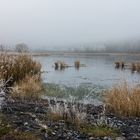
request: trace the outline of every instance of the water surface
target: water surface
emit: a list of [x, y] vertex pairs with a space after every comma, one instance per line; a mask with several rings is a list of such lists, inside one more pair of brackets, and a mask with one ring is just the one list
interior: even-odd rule
[[[135, 56], [125, 55], [119, 56], [121, 55], [106, 55], [102, 56], [92, 55], [84, 54], [86, 55], [66, 55], [68, 56], [60, 55], [55, 55], [44, 57], [39, 57], [35, 58], [42, 64], [42, 71], [44, 71], [44, 73], [42, 73], [42, 78], [44, 83], [49, 84], [54, 84], [69, 88], [74, 88], [79, 92], [73, 93], [75, 92], [71, 89], [71, 92], [69, 92], [69, 96], [72, 92], [75, 97], [77, 93], [81, 98], [83, 96], [84, 98], [88, 95], [90, 91], [93, 91], [89, 94], [94, 94], [98, 92], [97, 91], [112, 87], [112, 86], [121, 82], [125, 80], [126, 81], [132, 85], [133, 84], [139, 84], [140, 80], [140, 74], [138, 73], [132, 73], [131, 70], [127, 69], [123, 70], [119, 69], [119, 70], [114, 68], [114, 62], [117, 61], [123, 60], [127, 63], [138, 61], [140, 60], [140, 56]], [[67, 64], [71, 66], [74, 66], [74, 61], [77, 61], [75, 60], [80, 60], [81, 64], [85, 64], [87, 66], [85, 67], [81, 67], [78, 69], [73, 68], [75, 67], [70, 67], [63, 70], [55, 70], [54, 67], [54, 62], [59, 61], [63, 61]], [[77, 90], [80, 87], [84, 87], [85, 89], [88, 88], [88, 90], [84, 90], [85, 94], [80, 95], [78, 94], [82, 92], [79, 90]], [[92, 92], [95, 90], [96, 92]], [[92, 97], [95, 98], [95, 96]], [[57, 88], [56, 91], [58, 90]]]
[[[47, 72], [42, 74], [43, 81], [46, 83], [50, 83], [61, 84], [69, 86], [75, 86], [81, 84], [98, 85], [105, 86], [109, 86], [109, 87], [121, 81], [122, 80], [126, 80], [133, 83], [138, 83], [140, 80], [140, 74], [136, 73], [132, 73], [129, 69], [123, 70], [119, 70], [114, 68], [114, 62], [120, 60], [122, 60], [128, 63], [131, 62], [140, 60], [140, 56], [93, 56], [83, 55], [81, 56], [54, 56], [40, 57], [36, 58], [41, 62], [42, 66], [42, 71], [47, 71]], [[54, 66], [54, 62], [59, 61], [57, 60], [63, 61], [67, 64], [71, 66], [73, 66], [75, 60], [80, 60], [81, 64], [85, 64], [86, 66], [87, 67], [82, 67], [78, 70], [73, 67], [69, 67], [64, 70], [55, 70], [53, 66]]]

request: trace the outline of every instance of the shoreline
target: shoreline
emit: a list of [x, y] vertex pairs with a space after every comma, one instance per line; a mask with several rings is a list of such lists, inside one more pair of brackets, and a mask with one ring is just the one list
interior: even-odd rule
[[[47, 100], [30, 101], [26, 100], [22, 101], [18, 99], [16, 99], [8, 98], [2, 106], [1, 114], [2, 112], [13, 127], [15, 131], [16, 130], [24, 132], [30, 132], [36, 135], [41, 140], [60, 140], [64, 139], [65, 140], [100, 140], [129, 140], [140, 139], [140, 118], [132, 117], [133, 118], [125, 117], [119, 117], [115, 115], [109, 113], [105, 114], [104, 112], [104, 108], [102, 105], [96, 106], [92, 104], [87, 104], [87, 105], [76, 103], [70, 104], [72, 103], [66, 103], [62, 101], [58, 101], [50, 100], [50, 102]], [[105, 125], [113, 130], [117, 129], [119, 131], [119, 135], [114, 138], [110, 136], [102, 136], [98, 137], [90, 134], [91, 133], [83, 133], [83, 131], [79, 131], [76, 124], [74, 116], [72, 116], [72, 114], [77, 112], [73, 112], [76, 109], [78, 109], [77, 114], [80, 113], [81, 117], [85, 114], [85, 118], [81, 121], [87, 126], [97, 127], [100, 126]], [[58, 116], [56, 115], [59, 115], [57, 111], [64, 110], [65, 105], [67, 105], [66, 109], [67, 109], [72, 113], [71, 116]], [[54, 112], [50, 114], [50, 110], [51, 108]], [[73, 111], [72, 108], [75, 107]], [[54, 109], [59, 109], [57, 110]], [[78, 126], [80, 125], [79, 123]]]
[[[98, 52], [100, 53], [94, 52], [96, 53], [92, 52], [91, 53], [81, 52], [69, 52], [63, 51], [61, 52], [57, 51], [53, 51], [49, 52], [51, 51], [41, 52], [33, 52], [25, 53], [11, 52], [7, 51], [9, 52], [6, 52], [7, 54], [12, 55], [18, 55], [23, 54], [35, 56], [48, 56], [53, 55], [51, 56], [56, 55], [65, 55], [63, 56], [68, 55], [82, 55], [80, 56], [84, 55], [97, 56], [128, 56], [126, 55], [133, 56], [140, 56], [140, 52], [136, 53], [137, 52], [133, 52], [127, 53], [129, 52], [124, 53], [126, 52], [120, 53], [116, 53], [114, 52], [110, 53], [106, 53]], [[5, 54], [5, 52], [0, 52], [1, 54]]]
[[97, 56], [124, 56], [129, 55], [130, 56], [131, 55], [136, 56], [140, 56], [140, 53], [92, 53], [78, 52], [45, 52], [47, 53], [42, 52], [44, 53], [32, 53], [33, 56], [50, 56], [57, 55], [61, 55], [65, 56], [66, 55], [77, 55], [82, 56], [82, 55]]
[[[34, 134], [35, 137], [31, 139], [28, 137], [26, 140], [140, 140], [140, 123], [139, 100], [139, 94], [138, 94], [140, 90], [136, 88], [128, 89], [126, 85], [112, 89], [111, 91], [108, 91], [109, 97], [105, 104], [101, 105], [90, 104], [89, 99], [87, 104], [79, 103], [75, 101], [71, 102], [62, 100], [53, 100], [44, 99], [40, 98], [42, 94], [43, 90], [43, 84], [40, 79], [41, 65], [35, 61], [31, 60], [28, 54], [25, 56], [20, 53], [17, 54], [11, 53], [13, 54], [6, 55], [6, 61], [0, 65], [5, 71], [9, 70], [5, 79], [7, 79], [7, 76], [13, 76], [13, 71], [18, 71], [15, 75], [13, 84], [13, 88], [17, 89], [14, 85], [16, 81], [20, 83], [17, 85], [19, 89], [15, 92], [10, 91], [3, 95], [1, 94], [2, 99], [0, 114], [0, 140], [14, 140], [16, 139], [25, 140], [25, 135], [30, 134], [31, 138]], [[15, 61], [9, 61], [19, 56], [11, 56], [14, 55], [20, 55], [22, 59], [15, 59]], [[1, 87], [1, 91], [6, 88], [9, 88], [10, 82], [9, 85]], [[134, 98], [130, 98], [129, 96], [131, 91]], [[137, 117], [122, 117], [125, 116], [139, 116]], [[3, 67], [8, 63], [8, 67]], [[122, 103], [122, 99], [127, 102]], [[29, 71], [25, 70], [29, 67]], [[56, 92], [58, 95], [58, 88]], [[114, 115], [113, 112], [117, 114], [118, 115]], [[18, 138], [15, 137], [19, 134]], [[59, 93], [62, 93], [61, 89]], [[81, 90], [79, 92], [81, 95]], [[107, 106], [110, 104], [112, 106]], [[13, 69], [10, 67], [13, 66]], [[23, 73], [19, 73], [23, 71]], [[50, 88], [48, 92], [50, 92]], [[130, 90], [130, 92], [127, 91]], [[116, 101], [113, 100], [116, 99]]]

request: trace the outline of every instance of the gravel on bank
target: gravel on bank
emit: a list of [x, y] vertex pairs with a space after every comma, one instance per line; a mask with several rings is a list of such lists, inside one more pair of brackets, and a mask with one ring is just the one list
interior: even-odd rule
[[[1, 109], [1, 113], [5, 115], [6, 119], [8, 119], [11, 123], [11, 124], [16, 131], [31, 132], [33, 133], [42, 140], [114, 140], [112, 139], [119, 140], [140, 140], [140, 118], [132, 118], [118, 117], [112, 114], [105, 114], [103, 105], [97, 106], [96, 106], [92, 104], [87, 104], [87, 105], [79, 103], [66, 103], [62, 101], [60, 101], [50, 100], [50, 101], [43, 99], [37, 100], [39, 101], [34, 100], [22, 101], [18, 99], [15, 99], [9, 98], [2, 104]], [[64, 106], [68, 113], [74, 114], [75, 112], [75, 115], [77, 110], [81, 115], [85, 114], [84, 115], [83, 121], [93, 126], [104, 124], [108, 125], [110, 128], [114, 128], [119, 130], [120, 131], [120, 135], [115, 138], [107, 136], [101, 137], [95, 137], [91, 135], [88, 133], [81, 132], [69, 123], [65, 119], [61, 118], [54, 121], [53, 120], [49, 115], [51, 111], [56, 109], [60, 110], [61, 107], [63, 111], [64, 110]]]

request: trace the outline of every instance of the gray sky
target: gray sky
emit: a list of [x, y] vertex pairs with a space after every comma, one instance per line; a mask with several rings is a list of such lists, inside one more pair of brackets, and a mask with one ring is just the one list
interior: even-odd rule
[[65, 45], [89, 43], [97, 42], [111, 41], [140, 38], [140, 0], [0, 0], [0, 42], [4, 44], [8, 44], [13, 45], [17, 43], [24, 42], [31, 46], [41, 46], [54, 47], [58, 46], [58, 48]]

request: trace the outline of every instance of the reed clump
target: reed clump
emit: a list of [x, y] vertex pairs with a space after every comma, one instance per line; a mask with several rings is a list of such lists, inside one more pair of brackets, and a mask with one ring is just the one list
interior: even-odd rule
[[136, 71], [136, 64], [134, 63], [131, 64], [131, 69], [132, 71]]
[[140, 62], [137, 62], [136, 65], [136, 71], [139, 72], [140, 72]]
[[24, 79], [17, 83], [15, 83], [12, 89], [13, 89], [12, 92], [12, 94], [11, 94], [14, 99], [14, 97], [25, 100], [26, 99], [39, 99], [40, 95], [41, 97], [42, 88], [43, 90], [42, 85], [43, 84], [41, 84], [39, 75], [32, 75], [34, 76], [27, 75]]
[[75, 68], [79, 69], [80, 65], [80, 61], [78, 60], [74, 62]]
[[59, 68], [59, 63], [57, 62], [54, 63], [55, 67], [55, 70], [58, 70]]
[[66, 64], [64, 62], [60, 62], [60, 70], [62, 70], [66, 68]]
[[125, 65], [126, 64], [122, 61], [118, 61], [116, 62], [115, 63], [115, 68], [120, 69], [118, 68], [124, 69]]
[[40, 73], [41, 67], [40, 63], [37, 62], [33, 60], [31, 56], [25, 54], [15, 55], [17, 56], [13, 55], [10, 55], [6, 53], [2, 53], [4, 54], [0, 54], [0, 79], [4, 79], [2, 80], [6, 81], [10, 79], [9, 84], [10, 86], [14, 84], [14, 83], [19, 81], [25, 78], [26, 75], [32, 75], [30, 76]]
[[140, 117], [140, 87], [134, 86], [136, 87], [131, 87], [125, 82], [121, 84], [113, 87], [112, 89], [107, 91], [105, 95], [105, 99], [106, 109], [107, 112], [111, 112], [120, 116], [133, 117]]
[[131, 63], [131, 68], [132, 72], [137, 71], [135, 72], [140, 72], [140, 62], [135, 62]]
[[58, 61], [54, 63], [55, 69], [56, 70], [63, 70], [69, 66], [64, 62], [62, 61]]

